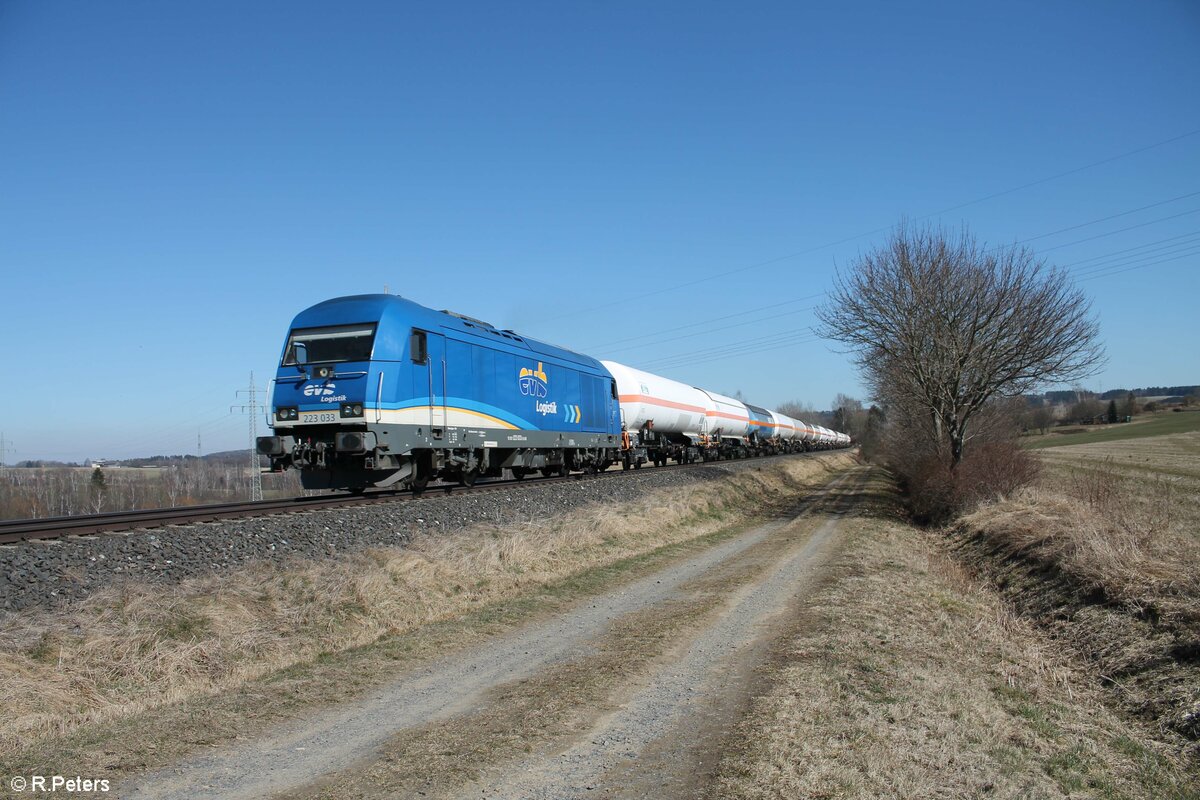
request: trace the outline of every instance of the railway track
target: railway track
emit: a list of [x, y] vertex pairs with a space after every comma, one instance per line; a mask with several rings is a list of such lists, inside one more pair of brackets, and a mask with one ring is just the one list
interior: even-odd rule
[[[496, 491], [527, 485], [545, 485], [553, 483], [610, 477], [623, 474], [623, 470], [611, 468], [607, 471], [593, 474], [582, 473], [525, 480], [493, 480], [466, 486], [451, 484], [434, 484], [418, 495], [410, 490], [396, 491], [382, 490], [356, 495], [350, 494], [313, 496], [251, 502], [226, 503], [72, 516], [0, 521], [0, 545], [25, 541], [90, 535], [99, 533], [159, 528], [164, 526], [242, 518], [333, 508], [419, 500], [425, 497]], [[661, 467], [647, 467], [648, 470], [705, 468], [726, 463], [721, 460], [690, 464], [674, 464]], [[733, 462], [776, 458], [780, 456], [757, 456]]]

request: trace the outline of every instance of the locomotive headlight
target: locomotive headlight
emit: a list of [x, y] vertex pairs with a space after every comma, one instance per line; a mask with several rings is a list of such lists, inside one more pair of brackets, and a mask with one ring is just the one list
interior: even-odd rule
[[364, 434], [356, 432], [345, 432], [338, 433], [335, 439], [335, 447], [338, 452], [363, 452], [366, 448], [366, 440]]
[[314, 368], [314, 376], [318, 378], [325, 379], [330, 378], [334, 376], [334, 367], [327, 365], [322, 365]]
[[363, 413], [363, 408], [361, 404], [343, 404], [340, 408], [340, 415], [344, 418], [362, 417]]
[[362, 416], [363, 412], [363, 408], [361, 404], [354, 404], [353, 411], [355, 416]]
[[283, 441], [282, 437], [274, 436], [268, 436], [264, 437], [257, 437], [256, 442], [256, 448], [258, 453], [270, 456], [278, 456], [283, 455], [284, 451]]
[[298, 418], [298, 412], [297, 408], [281, 407], [276, 409], [276, 418], [281, 421], [294, 420]]

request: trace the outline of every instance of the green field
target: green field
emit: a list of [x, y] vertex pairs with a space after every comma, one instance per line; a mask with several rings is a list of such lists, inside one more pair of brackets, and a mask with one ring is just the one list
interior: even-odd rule
[[1179, 412], [1158, 412], [1136, 418], [1132, 423], [1073, 427], [1060, 433], [1053, 430], [1045, 435], [1030, 435], [1022, 438], [1022, 443], [1025, 448], [1035, 449], [1104, 442], [1200, 431], [1200, 411], [1188, 411]]

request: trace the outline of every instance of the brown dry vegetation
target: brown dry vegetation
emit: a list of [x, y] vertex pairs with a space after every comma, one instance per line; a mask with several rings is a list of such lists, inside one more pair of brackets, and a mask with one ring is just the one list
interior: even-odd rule
[[768, 673], [767, 686], [743, 720], [708, 797], [738, 800], [791, 797], [828, 798], [999, 797], [1197, 798], [1195, 775], [1172, 749], [1157, 743], [1145, 726], [1132, 725], [1099, 702], [1103, 691], [1036, 626], [1012, 613], [1010, 606], [946, 554], [942, 537], [892, 520], [853, 520], [856, 536], [838, 564], [839, 577], [816, 596]]
[[1096, 681], [1105, 684], [1121, 706], [1157, 724], [1166, 738], [1200, 759], [1200, 542], [1200, 506], [1192, 473], [1200, 463], [1196, 434], [1184, 435], [1059, 449], [1048, 459], [1044, 476], [1037, 485], [965, 517], [954, 532], [956, 550], [992, 580], [1019, 611], [1042, 624], [1055, 637], [1090, 664]]
[[[140, 468], [107, 468], [100, 470], [101, 481], [96, 480], [96, 469], [77, 467], [0, 467], [0, 519], [23, 519], [98, 513], [112, 511], [171, 507], [244, 500], [250, 496], [249, 471], [247, 465], [193, 460], [162, 467]], [[265, 497], [291, 497], [303, 494], [296, 470], [283, 473], [265, 473], [261, 476]]]
[[286, 566], [260, 565], [227, 574], [189, 581], [172, 590], [136, 584], [114, 587], [64, 611], [37, 610], [10, 615], [0, 625], [0, 753], [90, 723], [126, 717], [154, 707], [241, 686], [262, 675], [475, 611], [491, 603], [533, 592], [549, 582], [735, 525], [791, 491], [815, 483], [852, 462], [846, 453], [786, 460], [710, 483], [655, 493], [619, 508], [594, 507], [551, 518], [472, 528], [454, 535], [420, 536], [404, 548], [378, 549], [338, 561], [300, 562]]

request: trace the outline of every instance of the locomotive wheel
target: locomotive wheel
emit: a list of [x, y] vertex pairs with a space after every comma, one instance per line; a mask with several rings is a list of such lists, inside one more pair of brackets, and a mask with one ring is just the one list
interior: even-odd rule
[[514, 479], [518, 481], [522, 481], [526, 476], [526, 472], [524, 468], [513, 468], [512, 472]]
[[414, 495], [420, 495], [426, 488], [429, 481], [429, 476], [425, 475], [420, 477], [414, 477], [411, 482], [411, 487]]
[[479, 475], [479, 471], [474, 469], [462, 472], [459, 477], [460, 485], [467, 487], [474, 486]]

